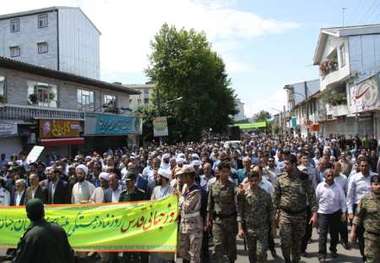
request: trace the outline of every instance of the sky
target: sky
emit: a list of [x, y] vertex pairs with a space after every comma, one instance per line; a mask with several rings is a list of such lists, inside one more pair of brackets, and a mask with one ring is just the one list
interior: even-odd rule
[[344, 9], [344, 25], [380, 23], [380, 0], [322, 0], [316, 1], [292, 0], [132, 0], [0, 0], [1, 5], [0, 14], [9, 13], [51, 6], [79, 6], [101, 31], [100, 48], [101, 79], [112, 82], [121, 82], [127, 84], [146, 83], [147, 79], [144, 72], [149, 63], [148, 57], [151, 52], [150, 43], [163, 23], [205, 32], [214, 49], [223, 59], [235, 93], [245, 104], [245, 113], [248, 118], [261, 110], [266, 110], [272, 113], [278, 113], [286, 103], [284, 85], [306, 80], [319, 78], [318, 68], [312, 65], [312, 60], [321, 27], [342, 26]]

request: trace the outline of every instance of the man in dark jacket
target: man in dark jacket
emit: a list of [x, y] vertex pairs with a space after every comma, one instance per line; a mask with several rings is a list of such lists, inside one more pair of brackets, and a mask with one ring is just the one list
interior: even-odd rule
[[39, 178], [37, 174], [33, 173], [29, 176], [30, 187], [27, 188], [25, 196], [27, 202], [32, 199], [36, 198], [41, 200], [45, 205], [47, 201], [47, 192], [45, 187], [40, 186], [39, 182]]
[[48, 173], [48, 182], [47, 186], [48, 198], [48, 204], [66, 204], [70, 203], [70, 199], [71, 197], [70, 193], [69, 184], [61, 178], [61, 172], [59, 169], [55, 168], [52, 172]]
[[31, 222], [30, 228], [28, 228], [18, 244], [15, 257], [13, 260], [14, 263], [31, 263], [35, 262], [42, 263], [74, 263], [74, 253], [68, 241], [67, 236], [63, 228], [56, 224], [47, 222], [44, 218], [44, 207], [42, 201], [39, 199], [32, 199], [27, 202], [26, 207], [27, 215]]

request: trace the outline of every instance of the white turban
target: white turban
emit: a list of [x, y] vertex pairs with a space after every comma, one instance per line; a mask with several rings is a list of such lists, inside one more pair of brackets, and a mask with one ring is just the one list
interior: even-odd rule
[[80, 165], [76, 166], [76, 170], [81, 169], [85, 174], [86, 176], [88, 173], [88, 167], [82, 164], [78, 164]]

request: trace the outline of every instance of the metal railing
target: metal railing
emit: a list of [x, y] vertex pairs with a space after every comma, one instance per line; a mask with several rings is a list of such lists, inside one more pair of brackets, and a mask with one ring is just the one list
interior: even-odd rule
[[20, 120], [29, 121], [35, 119], [65, 119], [80, 120], [84, 120], [84, 112], [74, 110], [53, 108], [40, 107], [25, 105], [0, 104], [0, 119], [11, 120]]

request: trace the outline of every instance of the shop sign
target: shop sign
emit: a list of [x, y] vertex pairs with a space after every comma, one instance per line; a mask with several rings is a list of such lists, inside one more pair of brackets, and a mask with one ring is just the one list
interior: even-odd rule
[[154, 137], [168, 136], [168, 131], [167, 118], [165, 117], [156, 117], [153, 121]]
[[88, 113], [90, 114], [86, 114], [85, 121], [85, 135], [92, 135], [115, 136], [122, 136], [130, 134], [138, 134], [140, 129], [140, 119], [136, 117], [132, 116], [123, 116], [123, 115]]
[[374, 110], [380, 107], [379, 86], [379, 74], [376, 75], [365, 80], [357, 84], [350, 88], [350, 112], [360, 112]]
[[80, 121], [68, 120], [40, 120], [39, 122], [40, 138], [57, 138], [74, 137], [78, 137], [80, 136], [81, 128]]
[[17, 136], [18, 134], [18, 127], [17, 123], [14, 122], [0, 121], [0, 137], [6, 137]]

